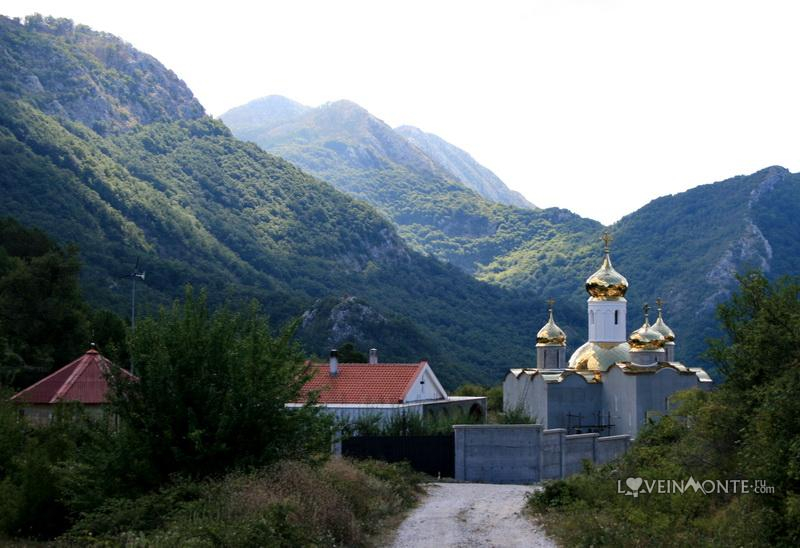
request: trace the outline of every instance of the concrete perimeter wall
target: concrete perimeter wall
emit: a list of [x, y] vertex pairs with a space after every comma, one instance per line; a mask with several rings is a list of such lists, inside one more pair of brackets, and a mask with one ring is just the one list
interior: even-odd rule
[[541, 425], [455, 425], [455, 479], [460, 480], [490, 483], [531, 483], [537, 481], [539, 474]]
[[549, 479], [563, 478], [582, 470], [584, 460], [597, 464], [606, 463], [623, 454], [630, 444], [630, 437], [626, 435], [599, 437], [598, 433], [567, 435], [565, 429], [544, 430], [541, 425], [455, 425], [455, 476], [457, 480], [492, 483], [508, 483], [527, 484]]

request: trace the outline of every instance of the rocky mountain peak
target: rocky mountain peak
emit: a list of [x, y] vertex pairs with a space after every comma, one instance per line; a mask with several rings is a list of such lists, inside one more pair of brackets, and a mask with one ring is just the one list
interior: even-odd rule
[[0, 52], [0, 71], [3, 88], [11, 97], [25, 98], [47, 113], [81, 123], [102, 134], [124, 131], [143, 124], [202, 118], [205, 110], [182, 80], [151, 56], [137, 50], [129, 44], [109, 34], [94, 31], [85, 25], [75, 25], [71, 20], [33, 15], [22, 21], [0, 16], [0, 34], [5, 35]]

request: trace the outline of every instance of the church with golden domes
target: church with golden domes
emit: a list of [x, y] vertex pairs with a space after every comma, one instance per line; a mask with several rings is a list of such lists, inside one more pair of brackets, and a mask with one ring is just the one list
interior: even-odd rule
[[503, 382], [504, 410], [521, 412], [531, 417], [548, 429], [565, 428], [568, 434], [596, 432], [606, 436], [626, 434], [635, 437], [642, 426], [649, 420], [655, 420], [674, 406], [673, 396], [676, 392], [692, 388], [709, 390], [713, 381], [702, 368], [686, 366], [675, 360], [676, 336], [663, 320], [661, 299], [657, 300], [657, 320], [651, 325], [649, 321], [649, 307], [645, 304], [643, 325], [631, 333], [627, 333], [627, 302], [625, 298], [629, 283], [612, 265], [610, 253], [610, 235], [604, 234], [604, 257], [600, 268], [586, 280], [586, 289], [589, 295], [587, 312], [588, 340], [566, 359], [566, 336], [553, 319], [553, 300], [549, 301], [548, 320], [537, 335], [536, 354], [536, 367], [510, 369]]

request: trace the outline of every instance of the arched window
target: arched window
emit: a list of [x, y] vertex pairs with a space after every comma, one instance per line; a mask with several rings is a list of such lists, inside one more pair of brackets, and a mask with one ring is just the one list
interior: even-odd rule
[[615, 310], [614, 315], [614, 322], [616, 326], [619, 322], [619, 311], [617, 310]]
[[594, 315], [594, 311], [590, 311], [590, 320], [591, 324], [594, 324], [595, 322]]

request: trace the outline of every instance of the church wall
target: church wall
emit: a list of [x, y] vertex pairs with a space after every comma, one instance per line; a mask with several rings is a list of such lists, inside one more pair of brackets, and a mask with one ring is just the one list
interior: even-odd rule
[[[582, 424], [594, 424], [596, 420], [596, 413], [601, 407], [602, 390], [600, 384], [588, 383], [578, 374], [568, 376], [560, 383], [547, 383], [547, 428], [567, 428], [569, 424], [576, 425], [580, 414]], [[568, 418], [569, 414], [574, 415], [572, 419]]]
[[506, 376], [503, 383], [503, 411], [505, 412], [523, 406], [522, 397], [522, 383], [527, 381], [523, 378], [527, 376], [521, 373], [518, 379], [513, 373], [509, 372]]
[[624, 374], [618, 367], [612, 366], [603, 376], [603, 385], [602, 409], [604, 414], [610, 414], [611, 421], [614, 426], [610, 433], [614, 435], [626, 434], [634, 436], [637, 429], [636, 400], [637, 394], [635, 376]]
[[537, 424], [543, 424], [545, 428], [549, 428], [546, 422], [548, 418], [549, 400], [548, 395], [549, 385], [540, 374], [532, 379], [531, 389], [526, 400], [525, 410], [529, 417], [534, 418]]
[[672, 369], [664, 368], [654, 374], [642, 375], [635, 375], [637, 383], [636, 414], [639, 420], [638, 428], [631, 435], [636, 436], [638, 432], [646, 422], [647, 418], [656, 420], [670, 409], [670, 398], [675, 392], [698, 387], [700, 383], [695, 375], [682, 374]]
[[546, 387], [540, 375], [530, 375], [522, 372], [517, 379], [513, 374], [509, 373], [503, 383], [503, 408], [504, 412], [520, 410], [529, 417], [536, 419], [536, 423], [541, 423], [547, 418], [547, 408]]

